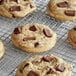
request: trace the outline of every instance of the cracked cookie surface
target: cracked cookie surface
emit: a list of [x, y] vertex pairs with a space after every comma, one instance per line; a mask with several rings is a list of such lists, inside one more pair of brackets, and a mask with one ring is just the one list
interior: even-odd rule
[[56, 33], [49, 28], [49, 27], [42, 24], [38, 24], [36, 23], [34, 24], [27, 24], [23, 26], [19, 26], [16, 28], [14, 30], [11, 36], [12, 41], [14, 45], [28, 52], [43, 52], [49, 50], [53, 48], [55, 44], [57, 39], [56, 34]]
[[47, 6], [47, 11], [49, 15], [59, 19], [62, 20], [75, 20], [76, 18], [76, 0], [50, 0]]
[[43, 56], [41, 56], [37, 55], [30, 58], [21, 63], [18, 67], [16, 72], [16, 76], [71, 76], [72, 70], [72, 65], [66, 62], [62, 59], [58, 57], [51, 54]]
[[33, 1], [31, 0], [0, 0], [0, 14], [7, 17], [11, 18], [18, 17], [24, 17], [25, 16], [29, 13], [30, 13], [36, 9], [36, 7]]

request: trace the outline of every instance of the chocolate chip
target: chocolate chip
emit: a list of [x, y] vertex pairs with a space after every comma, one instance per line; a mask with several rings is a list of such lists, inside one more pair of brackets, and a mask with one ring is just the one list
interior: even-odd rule
[[28, 62], [27, 64], [26, 64], [19, 70], [21, 74], [22, 73], [23, 73], [24, 68], [30, 65], [29, 64]]
[[55, 74], [55, 72], [50, 68], [48, 72], [45, 74]]
[[30, 8], [33, 8], [34, 6], [30, 4]]
[[20, 6], [11, 6], [9, 9], [9, 11], [13, 11], [11, 12], [16, 11], [20, 11], [21, 10]]
[[37, 30], [35, 26], [34, 25], [30, 27], [29, 30], [32, 31], [36, 31]]
[[52, 37], [52, 33], [51, 35], [50, 30], [46, 29], [43, 29], [43, 32], [46, 37]]
[[31, 71], [26, 75], [29, 76], [39, 76], [36, 72], [32, 71]]
[[64, 72], [65, 68], [63, 64], [61, 64], [57, 66], [56, 69], [57, 71]]
[[0, 0], [0, 5], [3, 1], [4, 0]]
[[43, 60], [47, 62], [53, 61], [51, 60], [53, 59], [49, 56], [45, 56], [41, 59]]
[[14, 34], [20, 34], [22, 31], [22, 26], [18, 26], [18, 27], [14, 29]]
[[18, 0], [11, 0], [9, 1], [13, 1], [18, 3]]
[[76, 12], [75, 10], [65, 10], [64, 14], [65, 12], [65, 15], [70, 16], [75, 16]]
[[3, 0], [0, 0], [1, 3]]
[[61, 2], [57, 4], [57, 6], [62, 8], [66, 7], [70, 7], [69, 6], [68, 2], [64, 1], [66, 2]]
[[76, 27], [72, 28], [76, 31]]
[[16, 15], [12, 14], [12, 17], [15, 18], [15, 16]]
[[23, 1], [27, 1], [29, 0], [25, 0]]
[[36, 47], [40, 44], [37, 42], [33, 45]]
[[25, 41], [32, 40], [36, 40], [36, 38], [34, 37], [26, 37], [22, 40]]
[[32, 63], [38, 63], [38, 64], [42, 62], [42, 59], [37, 61], [32, 61]]

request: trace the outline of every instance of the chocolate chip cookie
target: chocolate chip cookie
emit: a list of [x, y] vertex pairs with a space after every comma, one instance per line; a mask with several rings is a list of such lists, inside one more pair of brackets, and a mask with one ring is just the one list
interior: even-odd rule
[[23, 17], [29, 13], [30, 13], [36, 9], [36, 7], [33, 1], [31, 0], [0, 0], [0, 14], [7, 17], [11, 18], [16, 17]]
[[2, 58], [5, 52], [5, 49], [3, 44], [1, 40], [0, 43], [0, 58]]
[[16, 72], [16, 76], [71, 76], [72, 70], [72, 65], [66, 62], [62, 59], [51, 54], [52, 55], [40, 56], [34, 56], [26, 60], [19, 65]]
[[76, 18], [76, 0], [50, 0], [47, 6], [47, 11], [49, 15], [59, 19], [62, 20], [75, 20]]
[[76, 26], [74, 27], [70, 30], [69, 29], [68, 38], [69, 42], [74, 46], [76, 46]]
[[27, 24], [23, 26], [19, 26], [15, 28], [11, 36], [12, 41], [14, 45], [28, 52], [43, 52], [49, 50], [53, 48], [56, 42], [57, 38], [56, 37], [56, 33], [52, 31], [49, 27], [42, 24], [32, 23], [34, 24]]

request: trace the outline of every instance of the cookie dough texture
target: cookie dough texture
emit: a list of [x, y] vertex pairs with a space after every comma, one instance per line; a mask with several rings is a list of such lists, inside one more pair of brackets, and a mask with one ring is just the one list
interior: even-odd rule
[[16, 17], [23, 17], [27, 15], [29, 13], [30, 13], [36, 9], [36, 7], [33, 1], [31, 0], [0, 0], [0, 14], [7, 17], [11, 18]]
[[68, 35], [68, 39], [70, 43], [74, 46], [76, 46], [76, 26], [74, 27], [70, 30], [69, 29]]
[[51, 54], [51, 55], [42, 56], [38, 56], [38, 55], [32, 57], [26, 60], [19, 65], [16, 72], [16, 76], [71, 76], [72, 70], [72, 65], [66, 62], [62, 59]]
[[0, 43], [0, 58], [2, 58], [5, 52], [5, 49], [3, 44], [1, 40]]
[[61, 20], [75, 20], [76, 18], [76, 0], [50, 0], [47, 6], [47, 11], [50, 16], [57, 18]]
[[57, 38], [56, 37], [56, 33], [49, 28], [49, 27], [42, 24], [39, 24], [35, 23], [33, 24], [27, 24], [23, 26], [19, 26], [16, 28], [14, 30], [11, 36], [12, 41], [14, 45], [28, 52], [43, 52], [49, 50], [53, 48], [56, 42]]

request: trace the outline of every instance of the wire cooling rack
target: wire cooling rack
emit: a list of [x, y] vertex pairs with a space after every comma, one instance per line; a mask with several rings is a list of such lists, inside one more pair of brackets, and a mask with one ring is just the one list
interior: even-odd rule
[[[15, 72], [16, 68], [18, 65], [20, 63], [27, 58], [28, 58], [36, 54], [39, 54], [44, 55], [50, 53], [54, 54], [73, 64], [73, 68], [74, 66], [72, 76], [76, 76], [76, 47], [74, 47], [71, 45], [69, 43], [67, 39], [67, 34], [69, 29], [71, 29], [74, 25], [75, 27], [76, 21], [71, 21], [63, 22], [65, 21], [60, 21], [47, 15], [46, 11], [46, 7], [49, 0], [34, 0], [36, 4], [37, 8], [38, 9], [34, 12], [30, 14], [23, 18], [19, 18], [11, 19], [0, 16], [0, 39], [3, 41], [6, 48], [6, 52], [4, 56], [0, 61], [0, 76], [15, 76]], [[25, 52], [20, 49], [19, 49], [13, 45], [11, 41], [10, 36], [14, 28], [17, 26], [26, 24], [27, 23], [39, 23], [44, 24], [50, 27], [51, 28], [57, 33], [58, 39], [56, 46], [51, 50], [47, 51], [49, 52], [39, 53], [33, 53], [35, 54]]]

